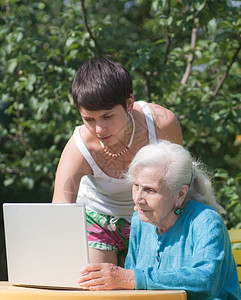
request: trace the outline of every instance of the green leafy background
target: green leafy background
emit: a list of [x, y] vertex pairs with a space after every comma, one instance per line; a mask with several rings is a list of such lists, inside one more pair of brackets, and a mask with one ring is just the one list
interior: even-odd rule
[[[241, 202], [240, 198], [241, 168], [241, 83], [241, 68], [240, 64], [241, 52], [241, 18], [240, 1], [174, 0], [94, 0], [36, 1], [0, 0], [0, 194], [1, 207], [3, 202], [51, 202], [56, 167], [62, 150], [76, 125], [81, 123], [80, 116], [73, 103], [71, 88], [75, 72], [82, 63], [95, 55], [107, 55], [123, 64], [130, 72], [133, 79], [135, 99], [158, 103], [172, 110], [178, 117], [183, 130], [184, 144], [194, 156], [201, 159], [207, 166], [212, 176], [218, 199], [228, 212], [223, 218], [228, 228], [241, 228]], [[2, 213], [0, 217], [0, 280], [7, 279]]]

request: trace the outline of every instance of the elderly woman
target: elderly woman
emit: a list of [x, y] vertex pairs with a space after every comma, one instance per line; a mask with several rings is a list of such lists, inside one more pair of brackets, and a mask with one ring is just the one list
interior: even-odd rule
[[129, 249], [125, 264], [125, 269], [109, 264], [91, 264], [81, 269], [80, 274], [79, 285], [92, 290], [114, 289], [183, 289], [187, 291], [188, 299], [241, 299], [241, 293], [238, 281], [235, 263], [232, 254], [230, 242], [227, 230], [218, 212], [221, 208], [216, 201], [210, 181], [205, 173], [200, 169], [200, 163], [193, 160], [189, 152], [181, 146], [164, 140], [158, 143], [146, 146], [137, 153], [128, 170], [127, 177], [133, 184], [133, 197], [136, 212], [132, 219]]

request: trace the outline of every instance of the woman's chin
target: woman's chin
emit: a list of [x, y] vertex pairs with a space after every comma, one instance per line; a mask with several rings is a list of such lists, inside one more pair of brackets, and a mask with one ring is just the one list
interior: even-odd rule
[[138, 212], [138, 213], [140, 220], [144, 222], [148, 222], [151, 223], [150, 220], [151, 222], [150, 218], [147, 217], [143, 212], [139, 211]]

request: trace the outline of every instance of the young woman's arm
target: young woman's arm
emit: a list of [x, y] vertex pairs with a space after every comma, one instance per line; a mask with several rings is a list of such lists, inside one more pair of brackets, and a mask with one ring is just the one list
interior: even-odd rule
[[62, 153], [57, 169], [55, 180], [54, 193], [52, 201], [54, 203], [71, 203], [76, 202], [76, 198], [78, 193], [79, 186], [82, 176], [93, 173], [89, 165], [75, 144], [74, 137], [72, 136], [66, 145]]

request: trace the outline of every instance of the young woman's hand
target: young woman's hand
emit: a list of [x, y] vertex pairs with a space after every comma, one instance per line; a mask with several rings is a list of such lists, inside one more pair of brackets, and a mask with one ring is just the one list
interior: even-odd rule
[[125, 269], [109, 263], [93, 263], [87, 265], [80, 270], [80, 277], [78, 281], [79, 286], [91, 290], [103, 290], [124, 289], [135, 289], [135, 284], [134, 271]]

